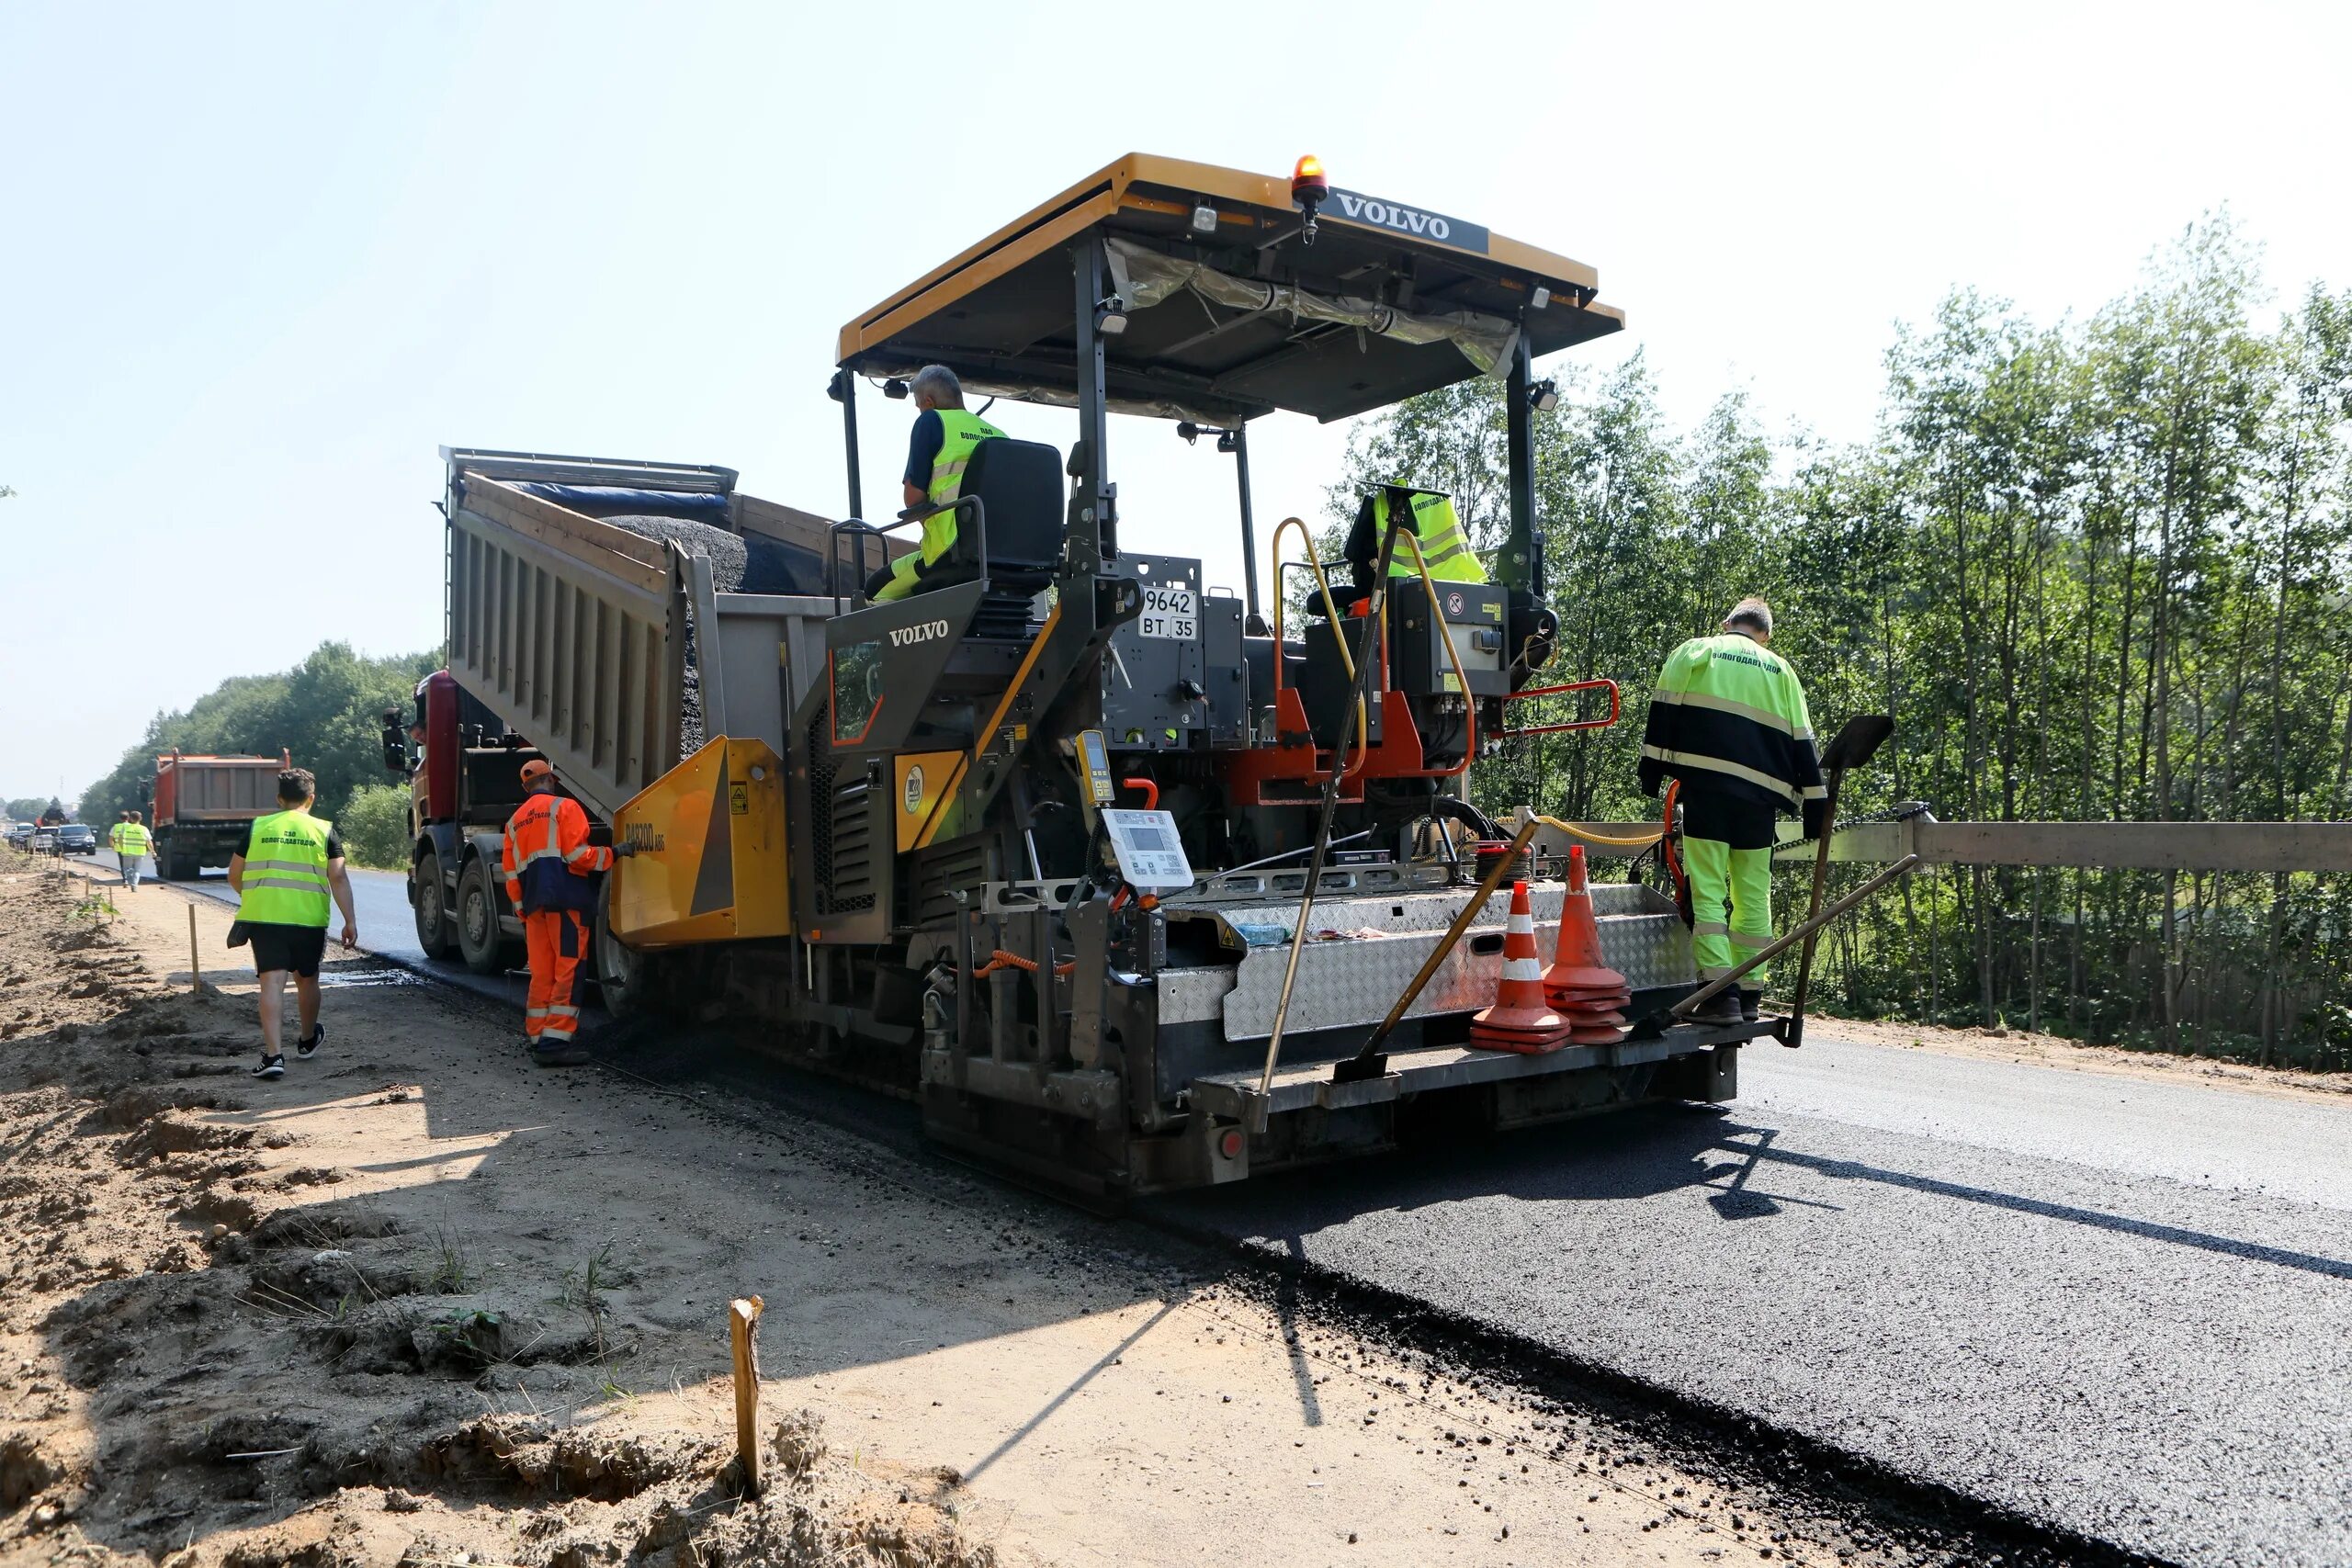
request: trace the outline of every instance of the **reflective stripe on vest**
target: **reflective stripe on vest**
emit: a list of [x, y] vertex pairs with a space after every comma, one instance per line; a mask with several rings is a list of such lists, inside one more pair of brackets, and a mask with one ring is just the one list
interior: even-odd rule
[[238, 919], [259, 923], [324, 928], [329, 922], [331, 904], [327, 851], [332, 824], [295, 809], [262, 818], [254, 823], [244, 854]]
[[[961, 483], [974, 448], [983, 439], [1002, 438], [1003, 433], [977, 416], [962, 410], [933, 410], [943, 423], [943, 443], [933, 460], [926, 497], [933, 505], [951, 502], [959, 498]], [[924, 566], [935, 564], [953, 546], [957, 536], [956, 513], [951, 509], [924, 519], [922, 531], [922, 558]]]
[[[533, 863], [544, 859], [567, 860], [559, 843], [557, 796], [551, 792], [537, 795], [526, 802], [510, 821], [508, 831], [514, 846], [515, 864], [510, 877], [518, 878]], [[543, 828], [545, 832], [536, 835], [540, 841], [526, 847], [517, 829]], [[587, 852], [585, 844], [580, 853]]]
[[[1487, 573], [1471, 547], [1450, 497], [1438, 492], [1409, 491], [1414, 531], [1432, 580], [1486, 583]], [[1419, 572], [1410, 549], [1400, 547], [1392, 553], [1388, 574], [1393, 577], [1417, 578]], [[1374, 496], [1376, 548], [1389, 522], [1389, 490], [1384, 489]]]

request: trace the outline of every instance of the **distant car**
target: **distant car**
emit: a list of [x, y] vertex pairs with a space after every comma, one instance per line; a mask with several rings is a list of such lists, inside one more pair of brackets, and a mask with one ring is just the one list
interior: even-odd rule
[[28, 847], [35, 853], [54, 853], [58, 847], [58, 829], [53, 827], [37, 826], [30, 839]]
[[12, 823], [7, 830], [6, 838], [10, 844], [20, 848], [28, 845], [36, 830], [36, 824], [28, 822]]
[[56, 830], [58, 847], [61, 852], [86, 855], [96, 855], [100, 843], [95, 829], [86, 824], [69, 823], [59, 826]]

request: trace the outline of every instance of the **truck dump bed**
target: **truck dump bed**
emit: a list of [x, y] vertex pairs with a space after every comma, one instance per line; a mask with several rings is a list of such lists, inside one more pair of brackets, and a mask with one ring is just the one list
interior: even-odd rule
[[175, 752], [158, 756], [152, 812], [153, 825], [248, 821], [277, 809], [276, 791], [277, 773], [291, 764], [283, 753], [279, 757], [220, 756]]
[[[821, 624], [834, 610], [823, 581], [828, 520], [736, 491], [732, 469], [444, 447], [447, 474], [447, 634], [448, 670], [469, 693], [549, 760], [569, 790], [605, 820], [715, 735], [761, 739], [781, 751], [787, 705], [824, 660]], [[726, 592], [737, 581], [786, 592]]]

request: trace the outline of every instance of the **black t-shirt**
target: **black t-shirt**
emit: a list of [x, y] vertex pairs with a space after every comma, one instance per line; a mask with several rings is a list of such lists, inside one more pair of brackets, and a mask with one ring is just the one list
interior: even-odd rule
[[926, 410], [920, 413], [910, 431], [908, 463], [903, 477], [906, 483], [928, 493], [934, 462], [944, 445], [944, 424], [936, 410]]

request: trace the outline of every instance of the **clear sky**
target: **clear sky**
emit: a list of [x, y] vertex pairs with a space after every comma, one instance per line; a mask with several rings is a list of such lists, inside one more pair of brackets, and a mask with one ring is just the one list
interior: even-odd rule
[[[752, 492], [831, 513], [842, 505], [837, 409], [822, 394], [839, 323], [1014, 215], [1130, 149], [1279, 173], [1311, 150], [1343, 185], [1456, 214], [1593, 265], [1631, 329], [1588, 358], [1646, 349], [1678, 422], [1744, 386], [1770, 423], [1846, 440], [1869, 434], [1891, 329], [1968, 282], [2047, 317], [2096, 309], [2189, 219], [2225, 202], [2266, 252], [2275, 290], [2352, 282], [2342, 126], [2352, 7], [2262, 6], [1397, 6], [1196, 7], [712, 5], [95, 6], [0, 3], [0, 482], [7, 584], [0, 606], [0, 794], [74, 793], [107, 768], [156, 709], [182, 706], [230, 674], [287, 667], [329, 637], [381, 654], [441, 639], [440, 443], [729, 464]], [[1230, 497], [1227, 462], [1149, 423], [1116, 421], [1108, 449], [1131, 547], [1204, 555], [1211, 583], [1238, 583], [1236, 541], [1192, 522]], [[1312, 513], [1345, 432], [1281, 416], [1252, 431], [1259, 514]], [[901, 462], [908, 405], [864, 400], [869, 502]], [[990, 416], [1019, 434], [1067, 443], [1068, 415], [999, 406]]]

